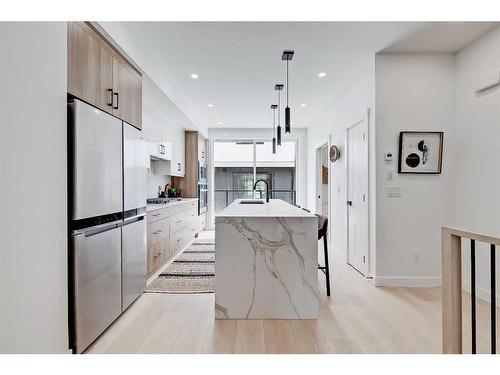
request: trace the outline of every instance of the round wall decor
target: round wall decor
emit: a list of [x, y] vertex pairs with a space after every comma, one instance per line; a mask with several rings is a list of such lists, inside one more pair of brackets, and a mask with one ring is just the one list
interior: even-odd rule
[[333, 163], [339, 159], [340, 157], [340, 152], [339, 148], [335, 145], [332, 145], [330, 148], [329, 155], [330, 161]]

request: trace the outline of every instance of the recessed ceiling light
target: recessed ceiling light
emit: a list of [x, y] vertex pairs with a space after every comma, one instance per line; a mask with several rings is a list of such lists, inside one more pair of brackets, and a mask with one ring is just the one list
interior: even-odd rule
[[318, 72], [318, 77], [322, 78], [326, 76], [326, 72], [320, 72], [319, 74]]
[[208, 107], [211, 108], [215, 105], [212, 104], [208, 104]]
[[193, 79], [198, 79], [199, 77], [199, 75], [195, 73], [193, 73], [189, 76]]
[[303, 103], [299, 105], [302, 107], [306, 107], [306, 105], [307, 104]]
[[217, 125], [221, 125], [222, 123], [223, 122], [219, 121], [218, 120]]

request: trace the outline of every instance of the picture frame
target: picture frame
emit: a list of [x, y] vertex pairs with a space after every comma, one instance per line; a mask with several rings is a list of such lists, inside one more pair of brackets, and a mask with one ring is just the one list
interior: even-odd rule
[[398, 173], [403, 174], [441, 174], [442, 170], [443, 143], [444, 137], [444, 132], [437, 131], [402, 131], [399, 136], [399, 148]]

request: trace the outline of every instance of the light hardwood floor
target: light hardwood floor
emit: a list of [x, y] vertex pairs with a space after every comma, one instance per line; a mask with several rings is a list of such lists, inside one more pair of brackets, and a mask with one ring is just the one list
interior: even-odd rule
[[[320, 319], [316, 320], [214, 320], [214, 294], [184, 295], [144, 294], [89, 348], [88, 353], [441, 353], [441, 288], [397, 288], [375, 287], [356, 271], [344, 263], [344, 258], [337, 253], [332, 253], [334, 259], [332, 295], [328, 300], [325, 293], [323, 273], [319, 273], [321, 297]], [[483, 301], [478, 302], [478, 352], [489, 353], [489, 305]], [[464, 352], [470, 352], [470, 305], [467, 295], [464, 301]]]

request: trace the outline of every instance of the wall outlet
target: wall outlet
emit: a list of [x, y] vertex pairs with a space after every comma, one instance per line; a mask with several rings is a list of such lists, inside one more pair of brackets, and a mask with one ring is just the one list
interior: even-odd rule
[[415, 262], [419, 262], [420, 258], [420, 250], [416, 249], [415, 249], [411, 252], [413, 252], [413, 261]]

